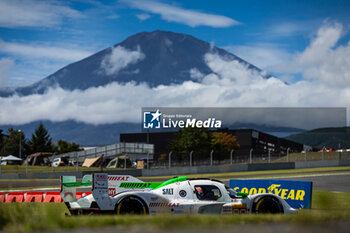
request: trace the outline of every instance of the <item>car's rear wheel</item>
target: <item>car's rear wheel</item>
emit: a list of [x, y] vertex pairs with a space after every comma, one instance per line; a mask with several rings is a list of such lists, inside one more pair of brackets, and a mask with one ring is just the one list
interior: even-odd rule
[[266, 213], [274, 214], [283, 213], [283, 207], [280, 202], [276, 197], [272, 196], [264, 196], [254, 201], [254, 202], [252, 210], [257, 214], [268, 214]]
[[130, 214], [134, 214], [143, 215], [148, 213], [148, 211], [147, 207], [145, 203], [141, 198], [134, 196], [127, 196], [118, 201], [118, 202], [115, 207], [115, 213], [118, 215]]

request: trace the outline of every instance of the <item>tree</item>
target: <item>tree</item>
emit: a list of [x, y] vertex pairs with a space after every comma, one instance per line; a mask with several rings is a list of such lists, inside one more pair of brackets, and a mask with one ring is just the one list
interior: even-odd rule
[[169, 149], [175, 153], [175, 154], [182, 155], [182, 159], [188, 159], [190, 152], [194, 150], [194, 155], [193, 159], [200, 160], [209, 160], [210, 151], [214, 149], [215, 155], [215, 159], [220, 160], [225, 159], [229, 153], [232, 149], [238, 149], [240, 146], [237, 141], [235, 136], [226, 133], [220, 132], [211, 132], [207, 129], [201, 128], [186, 128], [181, 130], [175, 134], [175, 139], [170, 142]]
[[240, 146], [237, 141], [236, 138], [237, 137], [230, 134], [222, 132], [213, 132], [211, 135], [211, 146], [214, 150], [217, 155], [219, 160], [220, 160], [224, 159], [225, 155], [233, 149], [235, 150], [240, 148]]
[[190, 128], [185, 128], [176, 133], [175, 139], [170, 142], [169, 149], [177, 154], [181, 154], [183, 159], [188, 158], [191, 151], [194, 151], [196, 155], [201, 157], [198, 159], [206, 159], [208, 152], [210, 148], [210, 134], [209, 130], [202, 128], [192, 128], [188, 127]]
[[[3, 136], [2, 144], [1, 146], [0, 155], [3, 156], [13, 155], [19, 157], [24, 157], [25, 154], [27, 154], [27, 150], [28, 148], [26, 144], [26, 141], [24, 133], [22, 131], [13, 129], [14, 128], [10, 128], [7, 130], [8, 138], [7, 136]], [[20, 143], [21, 145], [21, 156], [20, 153]]]
[[35, 130], [34, 134], [32, 134], [32, 137], [30, 141], [29, 142], [29, 148], [31, 155], [32, 153], [41, 152], [53, 152], [54, 149], [52, 144], [52, 140], [47, 130], [44, 126], [42, 122], [41, 122], [37, 128]]
[[54, 151], [58, 154], [66, 153], [76, 151], [80, 151], [82, 150], [79, 145], [73, 142], [71, 143], [68, 142], [63, 140], [59, 140], [57, 143], [57, 146], [54, 147]]

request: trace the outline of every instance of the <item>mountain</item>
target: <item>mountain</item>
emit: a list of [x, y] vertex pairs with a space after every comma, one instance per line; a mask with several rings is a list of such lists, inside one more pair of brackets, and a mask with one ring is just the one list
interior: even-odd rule
[[324, 146], [328, 148], [338, 149], [340, 143], [341, 148], [350, 149], [350, 127], [339, 127], [337, 128], [322, 128], [304, 132], [302, 133], [291, 135], [286, 137], [286, 139], [294, 141], [300, 143], [312, 146], [321, 150]]
[[[86, 58], [66, 66], [45, 78], [31, 85], [14, 89], [0, 89], [0, 97], [8, 97], [16, 93], [20, 96], [24, 96], [36, 93], [41, 94], [50, 88], [59, 86], [66, 90], [83, 90], [93, 87], [103, 86], [113, 82], [125, 83], [129, 82], [142, 83], [147, 83], [151, 88], [160, 85], [179, 84], [189, 80], [196, 82], [195, 78], [191, 77], [191, 69], [196, 69], [196, 72], [205, 75], [213, 72], [205, 62], [204, 57], [208, 52], [216, 53], [224, 59], [237, 61], [245, 65], [249, 69], [261, 72], [259, 68], [226, 51], [211, 44], [186, 34], [162, 31], [154, 31], [152, 32], [143, 32], [136, 34], [113, 46], [98, 52]], [[57, 122], [43, 121], [54, 140], [61, 139], [77, 142], [82, 145], [101, 145], [113, 143], [119, 140], [119, 134], [122, 132], [134, 132], [141, 131], [140, 125], [127, 123], [92, 125], [70, 120], [69, 121]], [[29, 138], [31, 134], [40, 122], [33, 122], [27, 124], [14, 126], [14, 128], [23, 130]], [[0, 129], [7, 130], [10, 125], [0, 125]], [[270, 76], [266, 75], [263, 77], [267, 78]]]
[[[41, 94], [50, 87], [59, 86], [64, 89], [69, 90], [79, 89], [84, 90], [91, 87], [103, 86], [109, 83], [114, 82], [124, 83], [132, 81], [139, 83], [144, 82], [153, 87], [162, 84], [168, 85], [172, 83], [178, 84], [188, 80], [196, 81], [191, 78], [190, 70], [195, 68], [200, 72], [205, 75], [212, 72], [204, 60], [204, 55], [209, 52], [213, 52], [218, 54], [228, 60], [236, 60], [244, 64], [250, 69], [261, 71], [260, 69], [236, 56], [207, 42], [198, 39], [190, 35], [179, 33], [160, 31], [146, 32], [139, 33], [128, 38], [122, 42], [98, 52], [84, 59], [66, 66], [45, 78], [29, 86], [17, 88], [15, 91], [20, 95], [27, 95], [35, 93]], [[137, 52], [141, 54], [136, 63], [131, 62], [125, 67], [120, 59], [113, 57], [113, 49], [121, 49], [119, 52], [134, 51], [134, 56], [137, 56]], [[111, 64], [106, 64], [106, 59], [111, 58], [115, 58], [116, 63], [120, 62], [118, 72], [105, 72], [104, 67]], [[0, 90], [0, 96], [6, 97], [14, 93], [14, 91], [8, 90]]]

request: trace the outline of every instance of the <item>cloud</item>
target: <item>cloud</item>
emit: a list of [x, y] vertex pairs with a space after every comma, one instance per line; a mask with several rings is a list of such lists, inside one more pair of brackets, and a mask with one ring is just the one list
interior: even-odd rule
[[135, 0], [124, 1], [124, 2], [135, 8], [148, 12], [155, 14], [159, 14], [163, 19], [170, 22], [174, 22], [187, 25], [193, 27], [202, 26], [206, 26], [218, 28], [223, 28], [232, 26], [240, 24], [235, 20], [225, 16], [213, 14], [205, 13], [198, 11], [185, 9], [180, 7], [167, 4], [156, 1], [142, 0], [143, 1]]
[[137, 14], [136, 16], [139, 20], [143, 21], [149, 19], [151, 16], [148, 14]]
[[10, 76], [10, 72], [14, 65], [14, 61], [12, 59], [6, 58], [1, 58], [0, 61], [0, 87], [6, 85]]
[[[60, 42], [60, 44], [54, 44], [43, 42], [11, 42], [5, 41], [0, 39], [0, 53], [5, 54], [10, 58], [17, 62], [11, 72], [11, 76], [6, 84], [7, 86], [21, 86], [28, 85], [51, 74], [71, 62], [75, 62], [84, 58], [92, 54], [89, 50], [95, 50], [90, 48], [82, 48], [69, 41]], [[5, 84], [1, 82], [0, 86]]]
[[54, 1], [21, 0], [6, 0], [4, 1], [0, 1], [0, 27], [12, 28], [25, 27], [51, 27], [59, 25], [63, 22], [64, 19], [73, 19], [85, 17], [78, 11], [73, 9], [62, 2]]
[[278, 37], [288, 37], [308, 31], [310, 31], [314, 26], [316, 22], [312, 21], [290, 21], [288, 22], [280, 22], [267, 29], [266, 33], [268, 37], [269, 36]]
[[39, 44], [35, 45], [12, 42], [7, 42], [0, 39], [0, 52], [12, 55], [30, 57], [30, 59], [37, 58], [42, 58], [56, 60], [72, 61], [76, 61], [84, 58], [92, 54], [91, 52], [82, 50], [72, 49], [60, 47], [50, 46]]
[[146, 57], [145, 56], [141, 51], [140, 47], [137, 47], [137, 50], [132, 51], [125, 48], [121, 46], [117, 46], [112, 48], [110, 54], [106, 55], [102, 61], [100, 66], [103, 71], [108, 75], [111, 75], [116, 74], [121, 70], [131, 64], [134, 64], [141, 60], [142, 60]]
[[342, 88], [344, 86], [349, 86], [350, 78], [350, 41], [344, 45], [337, 45], [343, 34], [345, 33], [341, 24], [325, 22], [323, 26], [320, 28], [308, 47], [303, 52], [296, 54], [294, 59], [288, 62], [272, 67], [272, 70], [277, 73], [293, 75], [301, 74], [306, 79], [318, 83], [338, 88]]
[[287, 50], [280, 46], [275, 44], [266, 43], [254, 44], [235, 46], [229, 46], [223, 47], [229, 51], [250, 63], [260, 68], [267, 70], [269, 70], [269, 67], [279, 64], [284, 63], [292, 59], [293, 56]]
[[213, 72], [203, 78], [202, 82], [187, 81], [181, 84], [173, 85], [162, 85], [152, 88], [145, 83], [137, 84], [133, 82], [122, 84], [115, 82], [105, 86], [90, 88], [84, 91], [80, 90], [69, 91], [59, 88], [51, 89], [43, 95], [15, 96], [8, 98], [0, 98], [0, 107], [6, 106], [6, 111], [0, 111], [0, 124], [20, 124], [43, 119], [54, 121], [74, 120], [93, 124], [97, 124], [121, 122], [139, 122], [139, 112], [141, 107], [146, 106], [150, 103], [154, 106], [162, 106], [183, 107], [185, 102], [187, 107], [206, 107], [210, 106], [223, 107], [245, 107], [249, 106], [260, 107], [277, 107], [296, 106], [300, 107], [331, 106], [349, 106], [350, 88], [345, 87], [338, 91], [338, 95], [332, 95], [329, 87], [320, 85], [315, 87], [315, 83], [303, 81], [288, 86], [277, 78], [264, 79], [262, 75], [258, 72], [246, 69], [245, 65], [232, 61], [228, 61], [216, 54], [209, 53], [205, 57], [206, 62]]
[[32, 84], [36, 81], [41, 80], [42, 78], [47, 76], [67, 65], [67, 61], [62, 61], [52, 60], [45, 58], [34, 58], [32, 59], [28, 57], [22, 57], [14, 59], [16, 62], [14, 66], [11, 71], [11, 75], [8, 81], [6, 86], [14, 87], [25, 86]]
[[120, 16], [114, 13], [110, 15], [106, 18], [111, 19], [118, 19]]
[[196, 68], [192, 68], [191, 70], [190, 68], [190, 77], [195, 80], [200, 81], [202, 80], [205, 75], [202, 73]]
[[[321, 81], [317, 79], [309, 79], [296, 82], [288, 85], [279, 79], [274, 77], [265, 80], [263, 73], [248, 69], [246, 65], [230, 60], [215, 53], [209, 52], [203, 58], [212, 72], [195, 81], [187, 81], [181, 84], [160, 85], [153, 88], [144, 83], [138, 84], [132, 82], [121, 84], [115, 82], [99, 87], [93, 87], [83, 91], [79, 90], [68, 91], [58, 87], [48, 90], [44, 95], [14, 96], [7, 98], [0, 98], [0, 109], [5, 109], [0, 112], [0, 124], [22, 124], [38, 120], [48, 120], [55, 121], [74, 120], [92, 124], [98, 124], [122, 122], [140, 123], [140, 107], [149, 106], [188, 107], [318, 107], [347, 107], [349, 114], [350, 104], [350, 87], [348, 74], [343, 74], [347, 81], [342, 80], [342, 76], [338, 77], [341, 72], [348, 72], [349, 68], [340, 71], [328, 67], [324, 68], [324, 59], [336, 66], [340, 64], [349, 67], [348, 45], [336, 47], [337, 35], [342, 29], [336, 25], [329, 25], [321, 28], [316, 36], [305, 50], [308, 53], [314, 49], [323, 48], [326, 52], [317, 52], [323, 56], [333, 55], [329, 58], [312, 58], [300, 56], [312, 67], [318, 64], [321, 70], [316, 72], [324, 72], [323, 69], [329, 69], [331, 75]], [[121, 60], [120, 54], [115, 58], [117, 66], [110, 71], [116, 71], [125, 64], [130, 63]], [[140, 50], [130, 51], [120, 47], [115, 47], [116, 51], [122, 51], [123, 57], [128, 57], [132, 52], [140, 53]], [[339, 79], [344, 84], [335, 88], [331, 85]], [[127, 61], [134, 61], [141, 57], [139, 53]], [[193, 74], [197, 73], [195, 67], [191, 69]], [[331, 31], [335, 38], [328, 38]]]

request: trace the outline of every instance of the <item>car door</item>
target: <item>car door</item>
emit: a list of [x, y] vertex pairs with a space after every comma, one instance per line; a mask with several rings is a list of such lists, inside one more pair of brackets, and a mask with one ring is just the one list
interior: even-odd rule
[[177, 188], [175, 190], [175, 194], [174, 192], [175, 197], [172, 208], [171, 207], [171, 212], [176, 213], [193, 213], [194, 203], [194, 199], [195, 197], [193, 191], [190, 186], [189, 181], [182, 181], [184, 182], [180, 182], [176, 183]]

